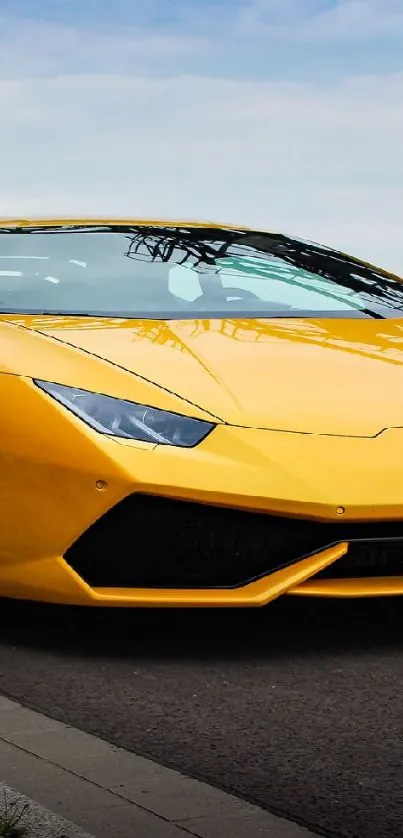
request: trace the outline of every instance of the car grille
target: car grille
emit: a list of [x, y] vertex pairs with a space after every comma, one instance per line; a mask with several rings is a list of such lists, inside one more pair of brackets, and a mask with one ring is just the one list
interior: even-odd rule
[[350, 543], [348, 553], [323, 570], [316, 574], [315, 579], [336, 579], [369, 578], [391, 576], [403, 576], [403, 541], [375, 542]]
[[[403, 523], [329, 524], [242, 510], [139, 494], [135, 494], [120, 502], [91, 526], [66, 552], [65, 559], [84, 581], [93, 587], [179, 588], [235, 588], [290, 565], [333, 544], [353, 538], [403, 538]], [[342, 559], [333, 566], [333, 576], [349, 561]]]

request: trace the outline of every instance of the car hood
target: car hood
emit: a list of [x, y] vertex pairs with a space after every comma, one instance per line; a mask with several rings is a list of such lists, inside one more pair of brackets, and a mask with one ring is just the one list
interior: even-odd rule
[[161, 321], [54, 317], [24, 317], [24, 326], [103, 359], [162, 387], [227, 423], [236, 425], [308, 433], [356, 436], [375, 436], [388, 427], [403, 427], [403, 320], [331, 319], [281, 319], [262, 320], [250, 319]]

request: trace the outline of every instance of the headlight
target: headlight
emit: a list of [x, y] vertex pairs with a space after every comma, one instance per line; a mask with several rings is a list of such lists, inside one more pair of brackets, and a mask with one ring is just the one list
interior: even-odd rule
[[34, 379], [35, 384], [97, 431], [101, 433], [123, 438], [183, 447], [193, 447], [203, 440], [214, 429], [214, 424], [158, 409], [76, 388]]

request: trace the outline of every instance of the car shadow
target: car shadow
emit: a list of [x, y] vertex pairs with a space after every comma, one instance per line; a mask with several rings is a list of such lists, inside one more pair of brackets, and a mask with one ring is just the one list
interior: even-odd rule
[[324, 599], [285, 596], [262, 609], [121, 609], [69, 607], [8, 600], [0, 601], [1, 642], [33, 649], [56, 650], [58, 654], [103, 657], [107, 654], [120, 658], [143, 657], [167, 660], [194, 657], [201, 659], [260, 658], [315, 653], [326, 650], [337, 654], [401, 648], [403, 638], [403, 603], [400, 597], [360, 599]]

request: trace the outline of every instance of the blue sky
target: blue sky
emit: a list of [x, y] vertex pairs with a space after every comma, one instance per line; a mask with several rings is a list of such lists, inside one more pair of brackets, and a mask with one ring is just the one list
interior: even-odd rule
[[263, 0], [253, 3], [228, 0], [113, 0], [31, 0], [2, 0], [0, 7], [1, 14], [12, 21], [20, 19], [41, 24], [52, 23], [68, 27], [114, 34], [123, 37], [141, 31], [181, 37], [201, 35], [216, 47], [208, 62], [204, 54], [190, 55], [191, 66], [203, 74], [219, 73], [231, 77], [277, 78], [332, 79], [348, 74], [398, 71], [402, 68], [403, 32], [403, 0], [305, 0]]
[[0, 4], [0, 102], [2, 117], [0, 214], [99, 213], [220, 219], [280, 229], [346, 249], [403, 272], [403, 238], [400, 231], [403, 209], [403, 0], [190, 0], [3, 0]]

